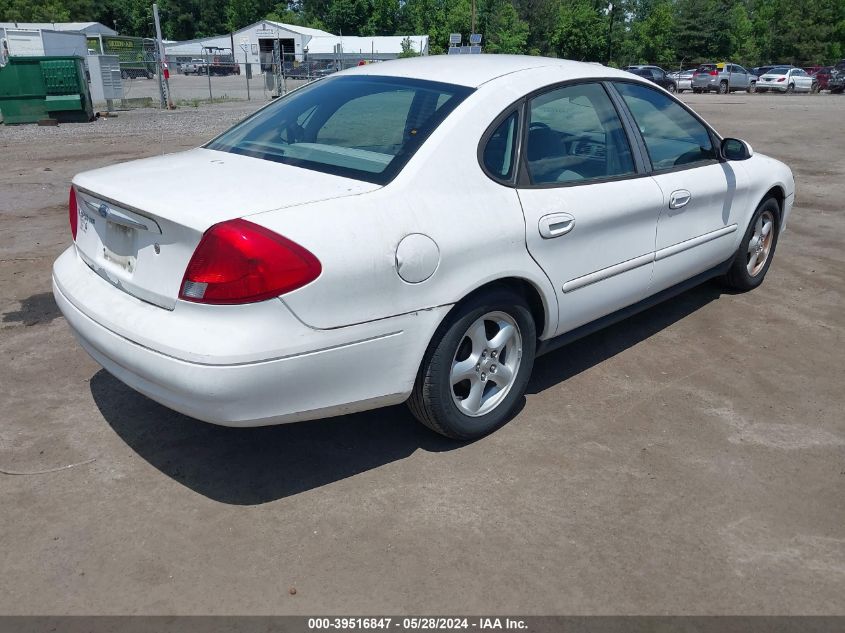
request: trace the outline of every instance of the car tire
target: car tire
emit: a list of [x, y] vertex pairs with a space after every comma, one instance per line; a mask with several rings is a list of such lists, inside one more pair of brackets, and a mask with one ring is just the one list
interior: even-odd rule
[[748, 93], [755, 93], [756, 91], [756, 82], [750, 82], [748, 87], [747, 90]]
[[729, 91], [729, 86], [727, 81], [721, 81], [719, 84], [718, 89], [718, 93], [721, 94], [727, 94]]
[[814, 81], [811, 85], [811, 87], [810, 91], [812, 94], [816, 94], [820, 91], [818, 83]]
[[669, 83], [667, 87], [668, 92], [672, 93], [676, 93], [677, 91], [677, 87], [675, 83]]
[[739, 291], [748, 291], [757, 287], [762, 283], [774, 257], [778, 239], [781, 209], [776, 199], [771, 196], [762, 201], [755, 211], [736, 253], [729, 269], [722, 279], [726, 286]]
[[795, 85], [793, 84], [789, 84], [786, 89], [786, 93], [789, 94], [790, 94], [794, 93], [795, 89]]
[[[506, 288], [498, 288], [470, 298], [458, 305], [436, 331], [422, 361], [412, 393], [407, 403], [414, 416], [427, 427], [449, 438], [460, 440], [473, 440], [488, 434], [510, 420], [522, 398], [530, 377], [535, 357], [537, 337], [535, 323], [528, 305], [522, 296]], [[501, 346], [495, 338], [507, 329], [511, 334]], [[497, 379], [506, 375], [501, 384]]]

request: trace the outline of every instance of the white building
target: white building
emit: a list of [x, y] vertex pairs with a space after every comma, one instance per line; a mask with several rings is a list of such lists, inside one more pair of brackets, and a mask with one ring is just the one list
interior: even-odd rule
[[413, 52], [422, 55], [428, 55], [428, 35], [395, 36], [333, 36], [313, 37], [309, 43], [307, 53], [309, 60], [316, 61], [334, 59], [340, 55], [348, 62], [361, 59], [368, 60], [384, 60], [395, 59], [402, 51], [402, 44], [404, 40], [409, 39]]
[[[171, 64], [204, 55], [204, 47], [234, 49], [235, 60], [241, 65], [241, 71], [245, 72], [244, 64], [250, 64], [253, 74], [270, 68], [273, 62], [274, 45], [277, 40], [285, 62], [292, 65], [306, 61], [339, 61], [347, 65], [352, 65], [361, 59], [383, 60], [396, 58], [401, 53], [404, 36], [375, 36], [371, 37], [337, 36], [322, 30], [266, 20], [262, 20], [239, 30], [231, 34], [165, 44], [166, 55]], [[428, 35], [411, 35], [410, 39], [414, 51], [423, 55], [428, 54]]]

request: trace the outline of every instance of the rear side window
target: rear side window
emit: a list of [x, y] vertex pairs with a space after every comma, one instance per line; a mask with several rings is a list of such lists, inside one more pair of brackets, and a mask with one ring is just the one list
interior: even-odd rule
[[227, 131], [205, 146], [209, 149], [240, 154], [380, 184], [389, 182], [444, 119], [472, 92], [471, 88], [449, 84], [397, 77], [365, 76], [351, 76], [325, 79], [296, 90]]
[[536, 97], [530, 101], [526, 153], [527, 165], [532, 184], [571, 183], [617, 177], [635, 173], [635, 167], [628, 141], [617, 112], [604, 88], [600, 84], [584, 83], [555, 89]]
[[483, 157], [484, 166], [490, 175], [501, 180], [508, 180], [513, 176], [515, 151], [517, 140], [517, 132], [518, 116], [516, 110], [504, 119], [489, 138], [484, 148]]
[[615, 84], [632, 114], [641, 133], [654, 169], [661, 170], [717, 159], [710, 135], [706, 127], [690, 113], [676, 102], [664, 94], [645, 86], [626, 83]]

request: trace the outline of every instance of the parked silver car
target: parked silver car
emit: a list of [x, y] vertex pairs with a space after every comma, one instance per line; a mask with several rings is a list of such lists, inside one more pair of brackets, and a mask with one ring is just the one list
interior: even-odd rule
[[741, 90], [753, 92], [756, 85], [757, 77], [740, 65], [724, 62], [720, 63], [709, 63], [701, 64], [693, 74], [692, 81], [692, 90], [696, 93], [715, 91], [721, 94]]

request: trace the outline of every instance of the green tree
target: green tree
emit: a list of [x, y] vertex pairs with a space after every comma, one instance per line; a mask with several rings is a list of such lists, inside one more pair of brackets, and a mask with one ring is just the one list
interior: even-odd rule
[[607, 47], [607, 37], [609, 29], [609, 18], [604, 12], [588, 0], [564, 0], [560, 6], [552, 36], [552, 45], [558, 56], [570, 59], [588, 61], [598, 61], [605, 59]]
[[648, 15], [641, 20], [633, 23], [630, 32], [630, 43], [627, 47], [628, 61], [631, 62], [659, 64], [664, 66], [673, 64], [676, 60], [674, 41], [675, 22], [674, 17], [674, 8], [668, 0], [660, 0], [651, 6]]
[[331, 0], [328, 5], [326, 14], [323, 20], [330, 31], [334, 33], [357, 35], [363, 32], [370, 16], [372, 9], [370, 0]]
[[516, 54], [525, 52], [529, 28], [527, 22], [520, 18], [511, 0], [484, 0], [479, 7], [478, 24], [479, 30], [483, 35], [484, 52], [493, 53], [503, 53]]
[[260, 20], [264, 14], [261, 10], [258, 0], [229, 0], [227, 11], [227, 24], [230, 31], [234, 31]]
[[396, 31], [398, 23], [400, 5], [399, 0], [372, 0], [372, 9], [365, 30], [367, 34], [374, 35], [393, 35]]

